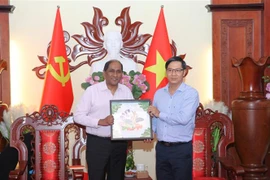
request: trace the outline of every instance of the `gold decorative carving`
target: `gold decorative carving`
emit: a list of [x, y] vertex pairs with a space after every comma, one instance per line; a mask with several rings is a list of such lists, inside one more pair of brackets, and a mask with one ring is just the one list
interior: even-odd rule
[[204, 151], [205, 147], [204, 142], [199, 140], [196, 140], [193, 144], [193, 151], [196, 153], [200, 153]]
[[193, 160], [193, 169], [196, 171], [200, 171], [204, 169], [205, 169], [205, 165], [204, 160], [200, 158], [197, 158]]

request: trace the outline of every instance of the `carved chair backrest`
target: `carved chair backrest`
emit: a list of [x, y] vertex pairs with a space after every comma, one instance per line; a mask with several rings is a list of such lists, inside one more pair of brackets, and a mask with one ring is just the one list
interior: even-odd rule
[[[218, 163], [216, 158], [221, 157], [225, 157], [227, 154], [227, 149], [228, 145], [234, 142], [234, 137], [233, 124], [231, 120], [227, 115], [217, 112], [215, 112], [210, 109], [206, 109], [205, 110], [201, 103], [196, 112], [195, 128], [193, 138], [193, 177], [209, 177], [213, 176], [224, 177], [224, 172], [221, 168], [220, 164]], [[212, 149], [214, 144], [213, 133], [217, 133], [221, 136], [218, 139], [217, 147], [214, 153]]]
[[[3, 120], [3, 115], [4, 111], [8, 109], [8, 108], [7, 104], [4, 103], [0, 101], [0, 122], [5, 120]], [[2, 152], [5, 147], [7, 142], [3, 136], [2, 135], [0, 131], [0, 152]], [[1, 68], [0, 70], [1, 72]]]
[[[24, 162], [31, 161], [29, 169], [33, 167], [33, 172], [32, 179], [67, 179], [68, 177], [69, 155], [70, 139], [70, 133], [74, 131], [74, 145], [72, 151], [74, 157], [72, 161], [78, 162], [76, 158], [80, 159], [80, 153], [82, 148], [85, 144], [85, 137], [82, 128], [74, 124], [72, 116], [66, 113], [58, 112], [57, 106], [51, 105], [45, 105], [39, 112], [35, 112], [19, 118], [11, 125], [11, 138], [10, 145], [18, 150], [19, 158], [19, 163]], [[23, 141], [23, 134], [27, 130], [33, 135], [31, 150], [28, 149]], [[21, 179], [27, 179], [28, 170], [27, 167], [22, 176]], [[33, 152], [31, 159], [28, 159], [28, 154], [29, 150]]]

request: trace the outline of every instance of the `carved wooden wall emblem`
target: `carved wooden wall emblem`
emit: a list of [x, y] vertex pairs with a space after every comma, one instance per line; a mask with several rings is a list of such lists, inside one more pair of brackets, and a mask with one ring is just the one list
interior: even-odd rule
[[[85, 33], [84, 35], [75, 34], [71, 36], [67, 31], [63, 31], [65, 39], [66, 50], [70, 68], [70, 73], [78, 69], [82, 66], [86, 64], [90, 67], [93, 62], [101, 60], [107, 55], [107, 51], [104, 47], [103, 42], [103, 35], [104, 37], [103, 27], [108, 25], [109, 23], [108, 19], [105, 17], [100, 9], [96, 7], [93, 7], [94, 11], [94, 15], [92, 23], [88, 22], [83, 22], [80, 24], [84, 27]], [[129, 13], [130, 7], [127, 7], [122, 10], [120, 14], [115, 20], [115, 24], [121, 27], [121, 31], [123, 42], [123, 46], [120, 53], [124, 57], [132, 59], [137, 63], [144, 65], [145, 60], [139, 59], [137, 55], [147, 56], [149, 45], [145, 43], [153, 36], [150, 34], [145, 34], [139, 33], [139, 29], [143, 22], [137, 21], [132, 23]], [[50, 46], [49, 42], [47, 49], [47, 56], [38, 56], [38, 58], [43, 65], [33, 68], [38, 78], [44, 79], [45, 75], [45, 70], [49, 54]], [[171, 44], [172, 51], [172, 55], [175, 56], [177, 52], [176, 45], [173, 40]], [[67, 44], [72, 37], [75, 40], [77, 44], [72, 48]], [[78, 60], [79, 57], [86, 57], [86, 60]], [[179, 55], [184, 59], [185, 55]], [[192, 69], [189, 65], [187, 69]]]

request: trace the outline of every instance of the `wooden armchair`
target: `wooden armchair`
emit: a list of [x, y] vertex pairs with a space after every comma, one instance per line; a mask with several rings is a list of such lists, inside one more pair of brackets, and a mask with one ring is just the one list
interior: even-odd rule
[[[24, 180], [29, 179], [68, 179], [70, 178], [69, 163], [70, 151], [73, 151], [72, 163], [76, 165], [80, 164], [80, 153], [85, 145], [85, 140], [84, 129], [75, 124], [74, 124], [72, 116], [66, 113], [58, 112], [57, 106], [51, 105], [44, 105], [40, 112], [35, 112], [19, 118], [15, 120], [11, 127], [11, 138], [10, 145], [18, 150], [19, 159], [17, 168], [9, 173], [9, 179], [20, 179]], [[28, 148], [23, 142], [26, 130], [32, 137], [31, 144]], [[74, 132], [74, 143], [71, 142], [70, 137]]]
[[[227, 151], [228, 145], [234, 142], [234, 136], [233, 125], [231, 119], [227, 115], [217, 112], [215, 112], [210, 109], [206, 109], [205, 110], [201, 103], [196, 112], [195, 128], [193, 138], [193, 180], [203, 180], [210, 179], [208, 180], [220, 179], [224, 179], [226, 171], [221, 167], [219, 160], [220, 157], [227, 157]], [[214, 153], [212, 149], [213, 147], [214, 139], [212, 135], [215, 131], [219, 131], [220, 137], [218, 141], [217, 147]]]
[[[4, 103], [1, 101], [0, 102], [0, 122], [3, 121], [3, 112], [8, 109], [8, 105]], [[2, 152], [7, 143], [7, 142], [3, 136], [2, 135], [0, 131], [0, 152]], [[0, 70], [1, 72], [1, 67]]]

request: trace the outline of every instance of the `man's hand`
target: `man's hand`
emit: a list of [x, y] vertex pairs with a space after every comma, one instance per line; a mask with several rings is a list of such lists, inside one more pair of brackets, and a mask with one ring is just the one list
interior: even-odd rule
[[160, 113], [160, 112], [156, 107], [151, 105], [151, 106], [148, 107], [148, 113], [151, 115], [149, 116], [154, 116], [158, 118]]
[[102, 119], [99, 120], [98, 125], [103, 126], [107, 126], [115, 124], [114, 123], [114, 117], [111, 115], [107, 116], [106, 118]]

